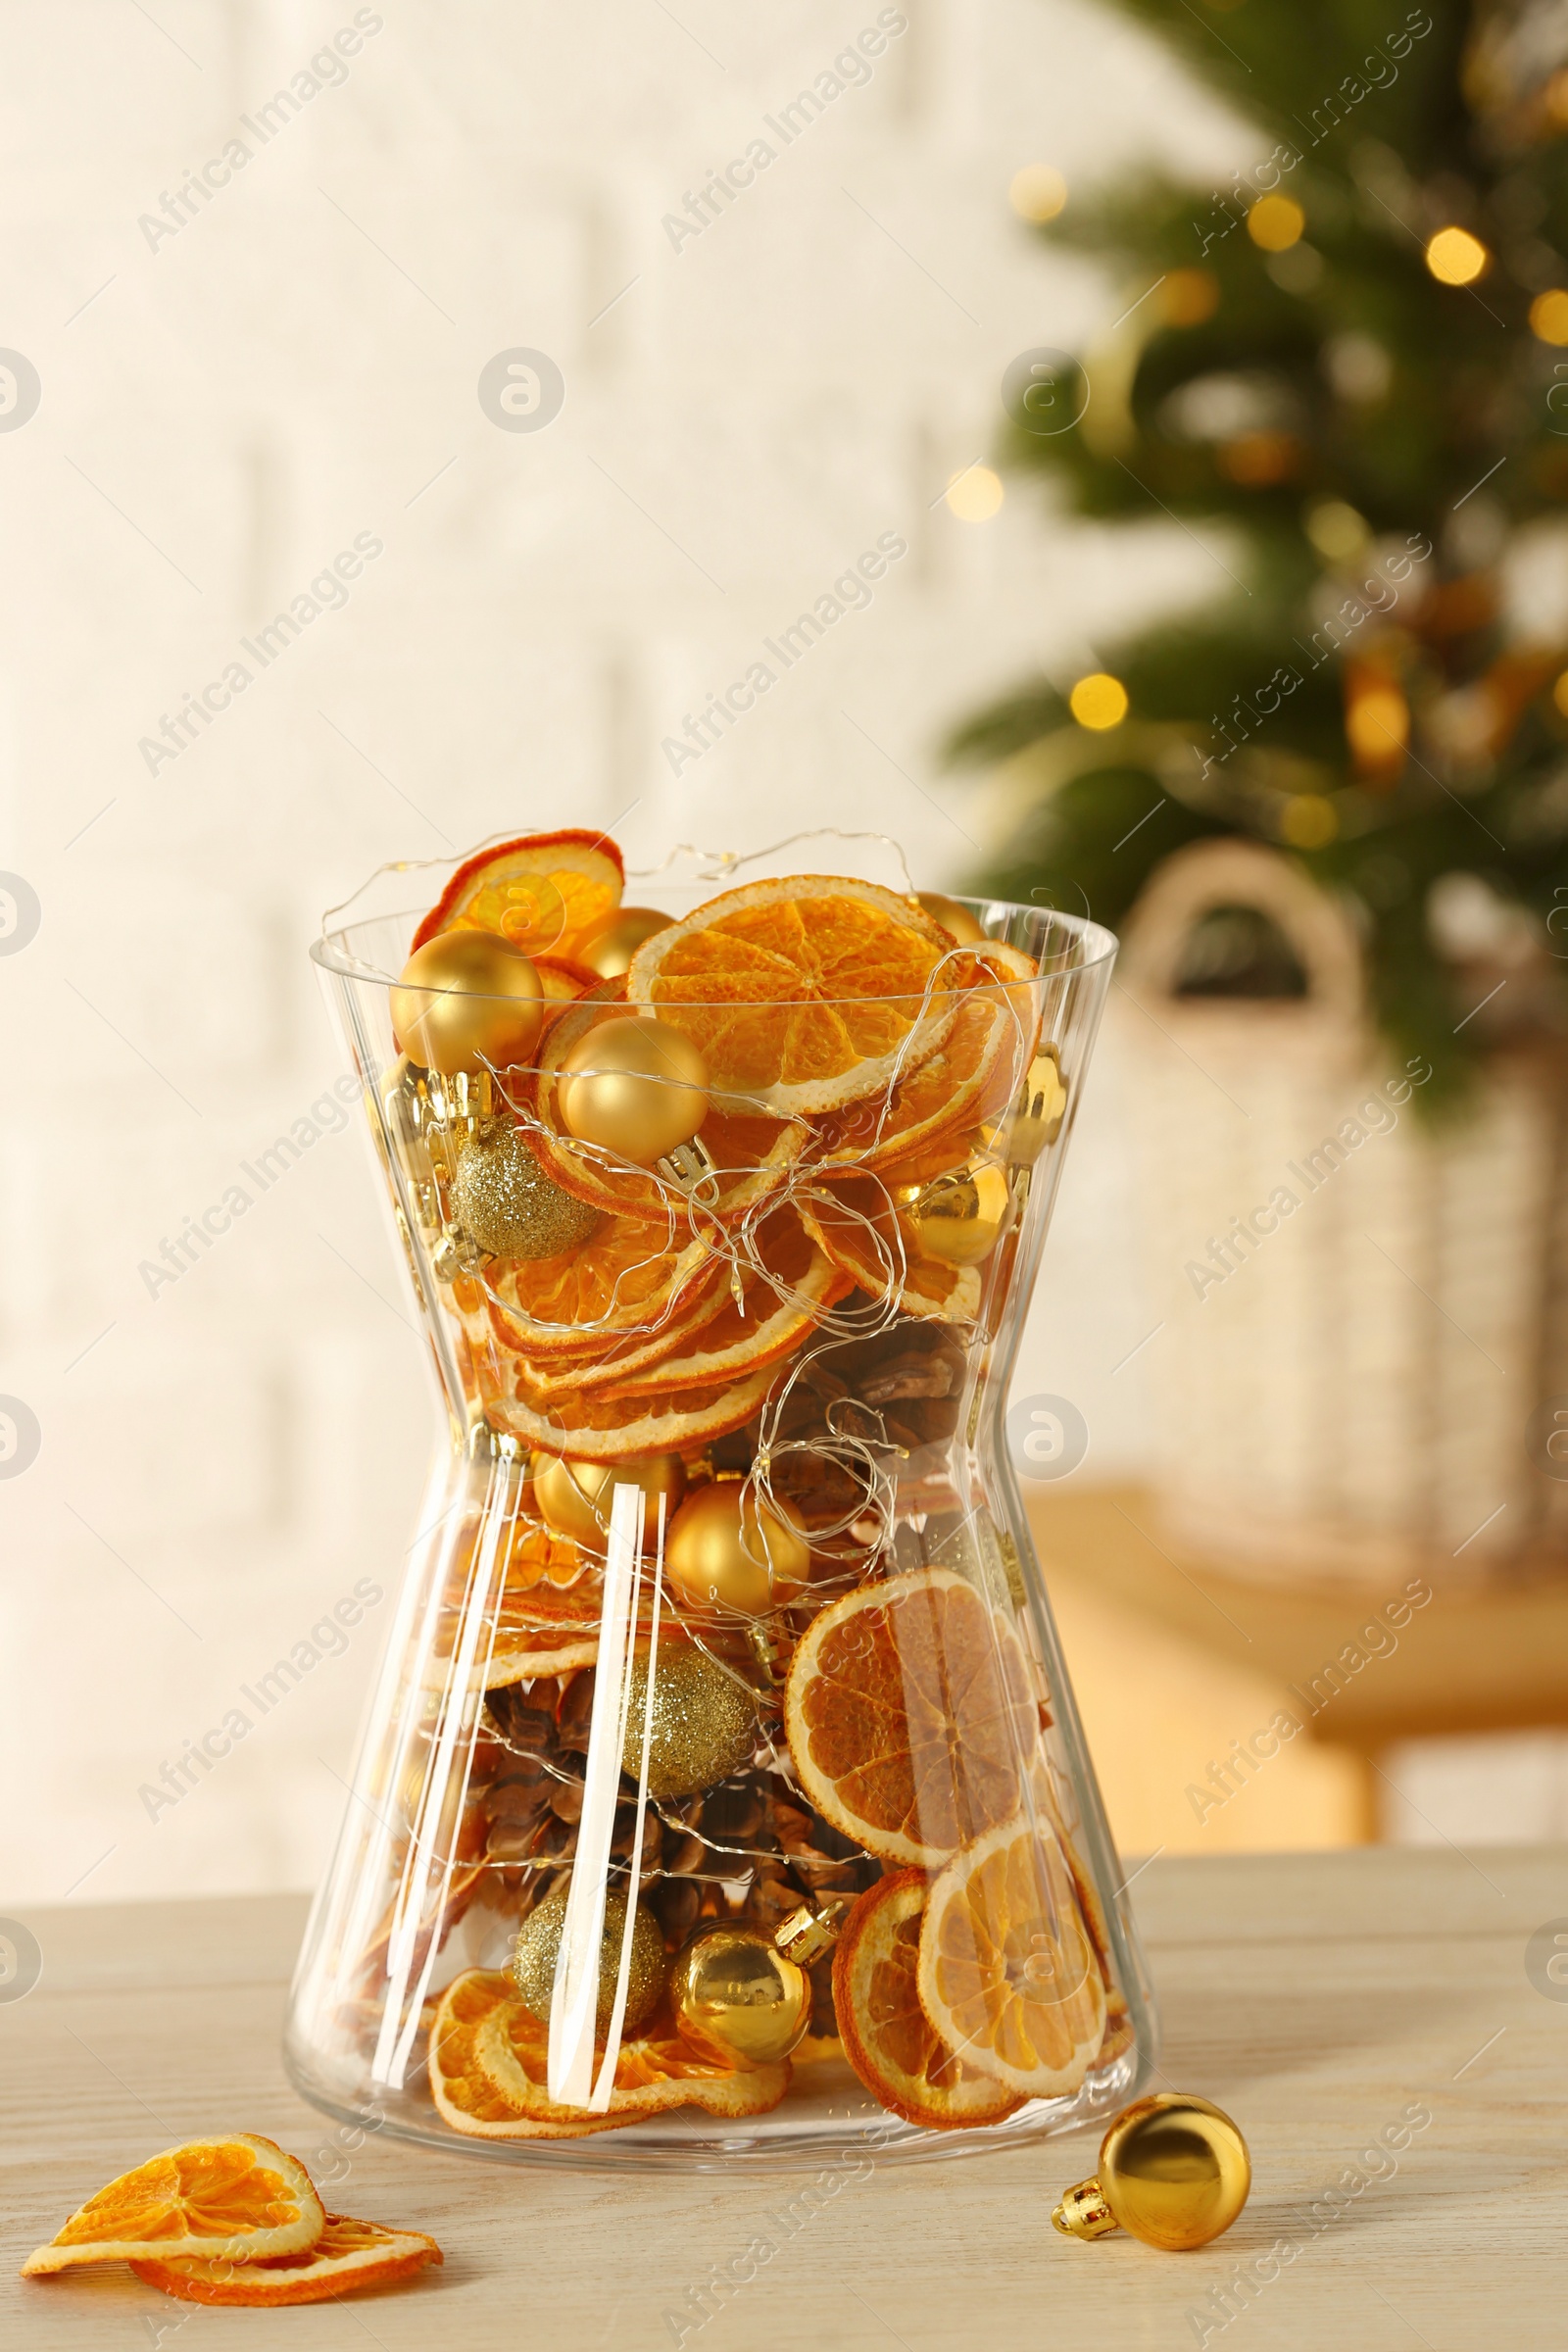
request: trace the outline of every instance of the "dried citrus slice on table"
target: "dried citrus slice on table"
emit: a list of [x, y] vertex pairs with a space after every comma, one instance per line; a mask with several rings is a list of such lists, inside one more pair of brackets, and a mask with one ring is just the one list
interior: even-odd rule
[[828, 1111], [873, 1093], [934, 1053], [952, 1026], [958, 1007], [957, 982], [970, 960], [926, 911], [877, 885], [825, 876], [800, 876], [751, 885], [719, 895], [688, 917], [652, 936], [636, 951], [626, 976], [628, 1001], [682, 1030], [703, 1052], [715, 1090], [743, 1095], [779, 1115]]
[[857, 2074], [882, 2104], [911, 2123], [940, 2129], [994, 2124], [1016, 2110], [1023, 2098], [955, 2055], [940, 2038], [919, 2004], [916, 1982], [920, 1929], [929, 1887], [924, 1873], [911, 1871], [889, 1875], [857, 1900], [837, 1946], [833, 1966], [834, 2004], [848, 2057]]
[[818, 1612], [797, 1645], [786, 1686], [784, 1723], [800, 1785], [821, 1814], [848, 1837], [881, 1858], [932, 1867], [1017, 1811], [1040, 1719], [1024, 1655], [1015, 1632], [964, 1578], [949, 1570], [930, 1567], [864, 1585]]
[[232, 2260], [291, 2253], [313, 2246], [321, 2236], [325, 2215], [305, 2168], [266, 2136], [236, 2132], [197, 2139], [163, 2152], [107, 2184], [73, 2215], [53, 2240], [36, 2250], [23, 2267], [23, 2276], [42, 2276], [80, 2264], [147, 2257], [194, 2256]]
[[462, 863], [413, 937], [415, 950], [448, 929], [473, 929], [498, 933], [528, 953], [569, 958], [580, 939], [620, 903], [625, 870], [617, 847], [604, 834], [577, 829], [524, 835], [484, 851]]
[[348, 2216], [328, 2215], [318, 2244], [297, 2253], [236, 2263], [209, 2260], [137, 2260], [130, 2265], [138, 2278], [177, 2298], [206, 2304], [260, 2308], [322, 2301], [365, 2288], [394, 2283], [445, 2259], [435, 2239], [422, 2232], [393, 2230]]
[[[669, 1188], [645, 1169], [624, 1164], [603, 1150], [572, 1138], [561, 1120], [557, 1077], [566, 1057], [600, 1020], [624, 1016], [627, 983], [620, 977], [600, 983], [555, 1019], [539, 1049], [537, 1071], [527, 1088], [527, 1107], [540, 1124], [530, 1141], [549, 1175], [578, 1198], [610, 1213], [651, 1219], [668, 1216]], [[809, 1135], [804, 1121], [783, 1121], [752, 1103], [713, 1100], [701, 1128], [701, 1140], [713, 1171], [701, 1187], [699, 1215], [733, 1216], [778, 1188], [805, 1149]]]
[[917, 1985], [922, 2008], [945, 2042], [973, 2066], [1023, 2095], [1055, 2096], [1075, 2091], [1102, 2048], [1107, 2024], [1105, 1986], [1058, 1842], [1048, 1824], [1019, 1817], [990, 1832], [956, 1856], [932, 1886], [920, 1937]]
[[983, 1265], [952, 1265], [923, 1255], [915, 1224], [898, 1208], [889, 1188], [906, 1170], [891, 1169], [884, 1175], [838, 1172], [800, 1198], [803, 1220], [825, 1253], [872, 1297], [886, 1300], [901, 1312], [914, 1318], [957, 1323], [974, 1321], [984, 1295]]

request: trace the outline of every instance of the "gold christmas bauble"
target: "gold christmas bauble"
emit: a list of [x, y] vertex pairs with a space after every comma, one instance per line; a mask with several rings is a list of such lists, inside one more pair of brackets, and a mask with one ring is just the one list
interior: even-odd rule
[[612, 979], [624, 974], [638, 947], [651, 936], [671, 925], [674, 918], [657, 909], [622, 905], [606, 915], [575, 945], [572, 958], [596, 972], [601, 978]]
[[1249, 2195], [1251, 2177], [1249, 2150], [1240, 2129], [1222, 2110], [1195, 2094], [1161, 2093], [1141, 2098], [1117, 2116], [1102, 2139], [1097, 2178], [1068, 2190], [1053, 2214], [1054, 2225], [1064, 2233], [1095, 2238], [1119, 2227], [1149, 2244], [1171, 2252], [1197, 2249], [1223, 2233], [1241, 2214]]
[[704, 1485], [683, 1503], [667, 1533], [664, 1569], [683, 1598], [694, 1605], [726, 1608], [758, 1616], [795, 1596], [809, 1575], [810, 1557], [806, 1533], [792, 1507], [781, 1501], [761, 1501], [744, 1481], [727, 1480]]
[[924, 1256], [954, 1266], [977, 1265], [990, 1253], [1005, 1228], [1010, 1208], [1009, 1189], [1005, 1172], [989, 1160], [975, 1159], [920, 1184], [894, 1187], [894, 1198], [905, 1218], [913, 1226], [919, 1250]]
[[476, 930], [456, 930], [438, 934], [411, 956], [391, 995], [391, 1017], [399, 1048], [421, 1066], [447, 1074], [478, 1071], [484, 1064], [499, 1070], [523, 1063], [537, 1040], [542, 1020], [542, 988], [529, 956], [498, 935]]
[[1004, 1152], [1009, 1165], [1031, 1168], [1059, 1134], [1068, 1097], [1054, 1047], [1042, 1047], [1034, 1057], [1011, 1106], [1000, 1119], [982, 1126], [981, 1134], [988, 1147]]
[[[699, 1792], [725, 1779], [750, 1762], [757, 1742], [756, 1697], [740, 1679], [698, 1648], [661, 1642], [657, 1657], [649, 1748], [648, 1788], [655, 1797], [670, 1798]], [[622, 1769], [634, 1779], [639, 1776], [648, 1699], [649, 1652], [639, 1648], [629, 1674]]]
[[[561, 1886], [529, 1912], [515, 1938], [508, 1968], [524, 2007], [541, 2023], [548, 2022], [555, 1988], [556, 1973], [567, 1903], [567, 1889]], [[667, 1982], [669, 1962], [662, 1934], [652, 1911], [640, 1901], [635, 1907], [623, 2031], [629, 2034], [657, 2009]], [[608, 2027], [614, 2001], [626, 1916], [626, 1897], [612, 1891], [606, 1897], [595, 2030], [602, 2037]]]
[[569, 1134], [640, 1165], [649, 1166], [694, 1137], [709, 1112], [708, 1068], [700, 1052], [679, 1030], [658, 1020], [616, 1015], [589, 1031], [564, 1057], [556, 1087], [561, 1119]]
[[487, 1125], [473, 1141], [459, 1146], [451, 1198], [461, 1230], [490, 1254], [533, 1260], [555, 1256], [584, 1242], [600, 1223], [600, 1213], [554, 1183], [546, 1174], [519, 1129], [506, 1118]]
[[976, 945], [988, 937], [973, 912], [959, 901], [944, 894], [924, 892], [917, 894], [917, 904], [950, 933], [960, 946]]
[[636, 1485], [643, 1494], [642, 1545], [651, 1554], [657, 1545], [659, 1497], [664, 1498], [666, 1530], [671, 1523], [685, 1492], [685, 1469], [680, 1455], [673, 1452], [608, 1463], [535, 1453], [533, 1465], [533, 1493], [540, 1513], [553, 1530], [592, 1548], [603, 1551], [608, 1540], [615, 1485]]
[[752, 2069], [776, 2063], [796, 2048], [809, 2029], [812, 1989], [804, 1970], [782, 1954], [766, 1932], [749, 1925], [721, 1923], [701, 1931], [677, 1957], [669, 1981], [671, 1999], [684, 2038], [710, 2061]]

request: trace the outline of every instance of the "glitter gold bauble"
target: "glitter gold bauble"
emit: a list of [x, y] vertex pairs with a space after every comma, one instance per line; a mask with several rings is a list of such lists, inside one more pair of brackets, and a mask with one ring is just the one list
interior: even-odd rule
[[[722, 1781], [751, 1761], [757, 1739], [756, 1698], [737, 1677], [697, 1648], [661, 1642], [657, 1658], [649, 1753], [648, 1788], [655, 1797], [667, 1798], [696, 1793]], [[649, 1652], [639, 1649], [630, 1669], [625, 1739], [622, 1753], [623, 1769], [634, 1778], [639, 1775], [648, 1697]]]
[[[508, 1969], [524, 2007], [541, 2023], [549, 2021], [567, 1901], [567, 1888], [555, 1890], [531, 1911], [515, 1937]], [[629, 2034], [657, 2009], [667, 1982], [669, 1961], [654, 1912], [640, 1901], [635, 1908], [623, 2031]], [[596, 2012], [596, 2033], [602, 2036], [608, 2028], [615, 1995], [626, 1916], [625, 1894], [610, 1892], [606, 1898]]]
[[959, 901], [944, 894], [923, 892], [916, 894], [919, 906], [948, 931], [960, 946], [976, 945], [988, 937], [973, 912]]
[[502, 937], [482, 931], [461, 930], [437, 934], [411, 956], [391, 994], [391, 1017], [399, 1048], [420, 1066], [447, 1074], [477, 1071], [486, 1064], [499, 1070], [524, 1062], [540, 1032], [543, 998], [539, 978], [529, 957]]
[[649, 1166], [693, 1138], [709, 1112], [708, 1068], [700, 1052], [681, 1032], [659, 1020], [617, 1015], [592, 1029], [564, 1055], [556, 1090], [561, 1121], [569, 1134], [638, 1165]]
[[670, 1581], [686, 1600], [699, 1606], [721, 1607], [757, 1616], [794, 1597], [809, 1575], [810, 1555], [805, 1532], [792, 1507], [781, 1501], [761, 1501], [744, 1481], [720, 1481], [702, 1486], [679, 1509], [665, 1539], [665, 1568]]
[[784, 1955], [764, 1930], [749, 1925], [722, 1923], [702, 1930], [677, 1957], [669, 1980], [671, 2000], [684, 2039], [710, 2061], [749, 2069], [774, 2064], [796, 2048], [810, 2027], [811, 1987], [805, 1971]]
[[460, 1146], [451, 1197], [461, 1230], [493, 1255], [542, 1260], [560, 1254], [585, 1241], [601, 1222], [600, 1213], [550, 1180], [517, 1126], [505, 1119], [492, 1122], [471, 1142]]
[[917, 1185], [895, 1187], [894, 1198], [904, 1216], [913, 1228], [921, 1254], [952, 1266], [969, 1266], [984, 1261], [1004, 1230], [1011, 1205], [1006, 1174], [992, 1161], [976, 1159]]
[[1184, 2251], [1203, 2246], [1229, 2228], [1246, 2205], [1251, 2179], [1248, 2146], [1237, 2125], [1218, 2107], [1193, 2094], [1159, 2093], [1136, 2101], [1116, 2118], [1102, 2139], [1098, 2176], [1069, 2189], [1052, 2214], [1054, 2227], [1063, 2233], [1092, 2239], [1120, 2228], [1161, 2250]]
[[607, 1463], [542, 1454], [533, 1457], [533, 1498], [547, 1524], [557, 1532], [600, 1551], [607, 1545], [615, 1485], [635, 1485], [643, 1494], [642, 1546], [650, 1554], [657, 1544], [659, 1497], [663, 1495], [667, 1530], [685, 1493], [685, 1469], [680, 1455], [672, 1452]]
[[670, 925], [674, 918], [657, 909], [623, 905], [608, 913], [573, 947], [573, 958], [605, 979], [616, 978], [625, 972], [637, 948], [648, 938]]

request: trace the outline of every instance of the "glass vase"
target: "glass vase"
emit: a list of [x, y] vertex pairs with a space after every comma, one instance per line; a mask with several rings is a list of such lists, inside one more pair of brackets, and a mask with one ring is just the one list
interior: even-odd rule
[[[491, 2158], [611, 2166], [824, 2163], [872, 2141], [885, 2159], [960, 2153], [1085, 2126], [1137, 2094], [1155, 2050], [1155, 2025], [1126, 1897], [1004, 1442], [1007, 1385], [1115, 952], [1108, 933], [1052, 910], [961, 901], [986, 944], [953, 953], [923, 1005], [947, 1043], [843, 1110], [759, 1125], [733, 1101], [694, 1164], [678, 1152], [650, 1169], [599, 1159], [530, 1258], [476, 1237], [464, 1154], [512, 1130], [557, 1177], [573, 1146], [552, 1109], [558, 1023], [593, 1027], [604, 1006], [552, 1004], [530, 1065], [443, 1077], [399, 1055], [390, 1000], [419, 917], [405, 906], [327, 930], [313, 951], [363, 1084], [372, 1143], [441, 1409], [442, 1430], [364, 1730], [338, 1845], [315, 1904], [291, 1995], [285, 2059], [300, 2091], [329, 2114]], [[661, 888], [677, 917], [710, 893]], [[716, 1554], [680, 1532], [722, 1521]]]

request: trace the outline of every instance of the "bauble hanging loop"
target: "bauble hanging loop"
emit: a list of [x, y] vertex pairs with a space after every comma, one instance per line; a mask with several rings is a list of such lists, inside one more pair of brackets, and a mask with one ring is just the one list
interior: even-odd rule
[[1134, 2102], [1115, 2119], [1102, 2139], [1097, 2176], [1070, 2188], [1053, 2211], [1053, 2225], [1064, 2234], [1093, 2239], [1120, 2229], [1162, 2250], [1194, 2250], [1220, 2235], [1235, 2222], [1246, 2204], [1251, 2178], [1250, 2154], [1240, 2128], [1222, 2110], [1195, 2094], [1157, 2093]]
[[675, 1961], [669, 1981], [670, 1997], [685, 2041], [715, 2063], [749, 2069], [774, 2064], [795, 2049], [810, 2028], [811, 1986], [804, 1969], [784, 1954], [766, 1931], [747, 1924], [722, 1922], [700, 1931]]

